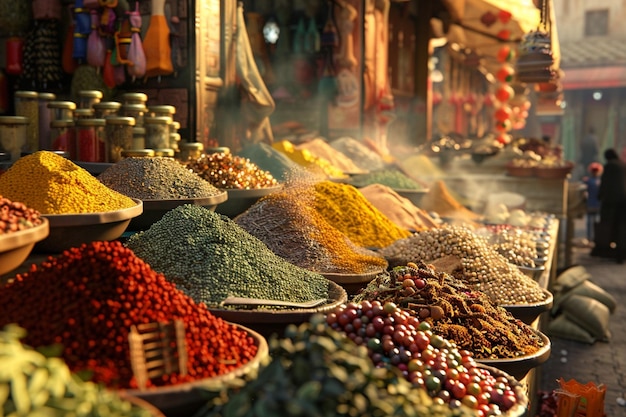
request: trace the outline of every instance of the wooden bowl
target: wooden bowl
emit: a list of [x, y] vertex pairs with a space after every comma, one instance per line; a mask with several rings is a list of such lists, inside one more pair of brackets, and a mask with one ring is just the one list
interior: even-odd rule
[[556, 167], [537, 167], [535, 170], [535, 176], [539, 178], [546, 179], [564, 179], [570, 174], [573, 169], [573, 164], [571, 163], [565, 164], [567, 165]]
[[135, 231], [147, 230], [153, 224], [159, 221], [165, 213], [182, 205], [189, 204], [202, 206], [214, 212], [218, 205], [227, 201], [228, 195], [225, 191], [213, 196], [182, 199], [154, 200], [143, 200], [143, 213], [131, 220], [128, 230]]
[[36, 243], [46, 238], [49, 234], [49, 222], [44, 216], [41, 224], [19, 231], [0, 235], [0, 275], [6, 274], [20, 266], [26, 260], [33, 249]]
[[531, 177], [535, 176], [536, 168], [534, 167], [519, 166], [509, 163], [505, 165], [506, 171], [509, 176], [518, 177]]
[[224, 189], [228, 194], [228, 199], [223, 203], [218, 206], [215, 210], [217, 213], [225, 215], [231, 219], [244, 212], [261, 198], [281, 189], [282, 189], [282, 186], [277, 186], [275, 187], [270, 187], [255, 189]]
[[42, 214], [49, 222], [50, 233], [47, 237], [35, 245], [34, 251], [42, 253], [60, 253], [72, 247], [77, 247], [84, 243], [95, 241], [110, 241], [119, 238], [127, 228], [132, 218], [136, 217], [142, 213], [143, 207], [141, 200], [133, 199], [136, 203], [133, 207], [107, 212], [72, 214]]
[[240, 330], [244, 330], [254, 339], [257, 346], [257, 353], [253, 359], [233, 371], [214, 377], [191, 382], [161, 387], [153, 387], [142, 390], [137, 389], [119, 390], [120, 394], [139, 398], [155, 407], [168, 417], [194, 415], [196, 411], [206, 403], [206, 390], [216, 391], [222, 389], [230, 381], [247, 376], [254, 376], [260, 367], [269, 357], [269, 348], [265, 338], [253, 330], [243, 326], [235, 324]]
[[347, 302], [348, 297], [346, 291], [336, 283], [329, 281], [328, 302], [318, 307], [309, 309], [282, 309], [278, 310], [268, 309], [229, 309], [213, 307], [208, 308], [210, 312], [216, 316], [228, 321], [246, 326], [258, 332], [264, 336], [268, 337], [275, 333], [281, 336], [285, 329], [290, 324], [300, 324], [308, 321], [313, 314], [318, 313], [326, 313], [332, 311], [341, 304]]
[[551, 343], [549, 338], [544, 334], [538, 331], [537, 330], [537, 335], [543, 340], [544, 344], [538, 351], [532, 354], [513, 358], [487, 359], [476, 359], [477, 364], [478, 363], [496, 368], [508, 374], [517, 380], [520, 381], [534, 368], [539, 366], [548, 360], [551, 352]]

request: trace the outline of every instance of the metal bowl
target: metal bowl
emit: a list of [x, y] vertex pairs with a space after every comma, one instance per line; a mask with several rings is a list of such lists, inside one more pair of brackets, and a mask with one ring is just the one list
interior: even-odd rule
[[522, 304], [513, 304], [507, 305], [501, 304], [500, 306], [504, 308], [512, 314], [516, 318], [527, 324], [531, 324], [543, 313], [550, 310], [552, 308], [554, 300], [552, 293], [545, 289], [544, 288], [545, 300], [536, 303]]
[[0, 235], [0, 275], [8, 273], [19, 267], [28, 257], [36, 243], [46, 238], [49, 234], [49, 221], [44, 217], [41, 224], [19, 231]]

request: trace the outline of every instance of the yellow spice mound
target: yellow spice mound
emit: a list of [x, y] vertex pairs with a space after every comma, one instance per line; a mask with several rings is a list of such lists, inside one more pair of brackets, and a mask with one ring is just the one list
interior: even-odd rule
[[432, 184], [427, 194], [420, 200], [420, 208], [427, 211], [438, 213], [440, 216], [467, 220], [476, 220], [480, 218], [480, 215], [466, 208], [455, 199], [450, 192], [443, 181], [439, 180]]
[[105, 186], [87, 171], [67, 159], [48, 151], [39, 151], [21, 158], [12, 165], [0, 178], [0, 194], [12, 200], [21, 202], [39, 211], [43, 214], [69, 214], [106, 212], [119, 210], [137, 205], [132, 199]]

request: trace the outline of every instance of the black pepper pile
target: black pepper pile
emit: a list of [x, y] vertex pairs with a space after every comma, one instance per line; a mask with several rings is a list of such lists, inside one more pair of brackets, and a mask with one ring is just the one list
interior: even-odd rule
[[270, 172], [260, 169], [257, 165], [246, 158], [228, 153], [214, 153], [212, 154], [203, 154], [198, 158], [186, 162], [186, 166], [203, 178], [218, 188], [231, 189], [255, 189], [279, 186], [278, 181], [274, 178]]
[[108, 168], [97, 177], [99, 181], [110, 188], [130, 197], [142, 200], [163, 200], [197, 198], [211, 197], [223, 192], [210, 183], [188, 169], [172, 158], [162, 157], [145, 158], [141, 157], [130, 157], [121, 160]]
[[192, 205], [183, 205], [166, 213], [161, 220], [153, 224], [148, 230], [135, 234], [129, 238], [127, 245], [136, 254], [197, 302], [202, 302], [209, 306], [217, 306], [228, 296], [249, 297], [299, 302], [328, 297], [329, 282], [321, 275], [296, 266], [276, 255], [261, 241], [247, 232], [228, 218], [200, 206]]

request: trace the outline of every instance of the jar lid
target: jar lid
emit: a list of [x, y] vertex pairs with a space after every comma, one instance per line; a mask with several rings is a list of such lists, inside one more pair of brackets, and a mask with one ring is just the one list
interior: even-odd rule
[[114, 101], [102, 101], [98, 103], [94, 103], [92, 107], [97, 110], [119, 110], [122, 105], [122, 103]]
[[230, 148], [226, 147], [209, 147], [211, 148], [207, 148], [206, 151], [207, 154], [218, 153], [230, 154]]
[[51, 101], [56, 100], [56, 95], [53, 93], [44, 92], [40, 92], [39, 94], [38, 92], [38, 99], [41, 100], [47, 100]]
[[90, 117], [94, 115], [94, 109], [90, 108], [79, 108], [81, 109], [76, 109], [74, 112], [74, 116], [78, 118], [79, 117], [85, 118], [86, 117]]
[[89, 127], [94, 126], [98, 127], [101, 126], [105, 126], [106, 122], [105, 119], [99, 118], [82, 118], [75, 121], [76, 126], [85, 127]]
[[133, 92], [129, 93], [126, 93], [122, 95], [123, 100], [126, 101], [139, 102], [143, 102], [143, 103], [147, 102], [148, 98], [147, 94], [138, 92]]
[[171, 117], [167, 116], [157, 116], [153, 117], [145, 117], [144, 120], [144, 124], [159, 124], [168, 125], [172, 123], [172, 121]]
[[75, 110], [76, 108], [76, 103], [71, 101], [52, 101], [48, 103], [47, 107], [50, 109], [62, 109]]
[[169, 133], [170, 141], [173, 141], [177, 142], [181, 141], [181, 135], [177, 133]]
[[165, 113], [170, 114], [172, 115], [176, 113], [176, 109], [174, 106], [170, 105], [155, 105], [151, 106], [148, 106], [148, 111], [161, 114]]
[[173, 149], [169, 148], [164, 148], [160, 149], [155, 149], [154, 152], [155, 156], [168, 157], [174, 157], [175, 153], [175, 152]]
[[152, 149], [131, 149], [129, 150], [125, 150], [121, 151], [121, 156], [124, 157], [154, 157], [156, 152]]
[[109, 116], [105, 118], [106, 124], [134, 126], [135, 124], [135, 118], [131, 117], [119, 116]]
[[101, 91], [97, 90], [81, 90], [78, 92], [78, 96], [84, 98], [95, 98], [100, 99], [103, 97], [103, 93]]
[[145, 128], [141, 126], [137, 126], [133, 127], [133, 135], [145, 135]]
[[54, 120], [50, 122], [50, 127], [71, 127], [75, 125], [74, 120], [70, 119], [63, 119], [59, 120]]
[[182, 149], [194, 151], [200, 151], [204, 150], [204, 146], [203, 143], [199, 142], [184, 142], [179, 145]]
[[27, 124], [29, 123], [29, 119], [28, 117], [18, 116], [0, 116], [0, 124], [4, 125], [5, 124]]
[[39, 93], [35, 91], [27, 91], [19, 90], [21, 91], [16, 91], [14, 95], [17, 98], [37, 98]]
[[122, 104], [120, 109], [123, 111], [127, 110], [136, 111], [142, 111], [146, 112], [148, 110], [147, 107], [143, 104], [138, 104], [135, 103], [131, 104]]
[[180, 124], [181, 123], [177, 121], [173, 121], [170, 127], [175, 130], [179, 130], [181, 126]]

